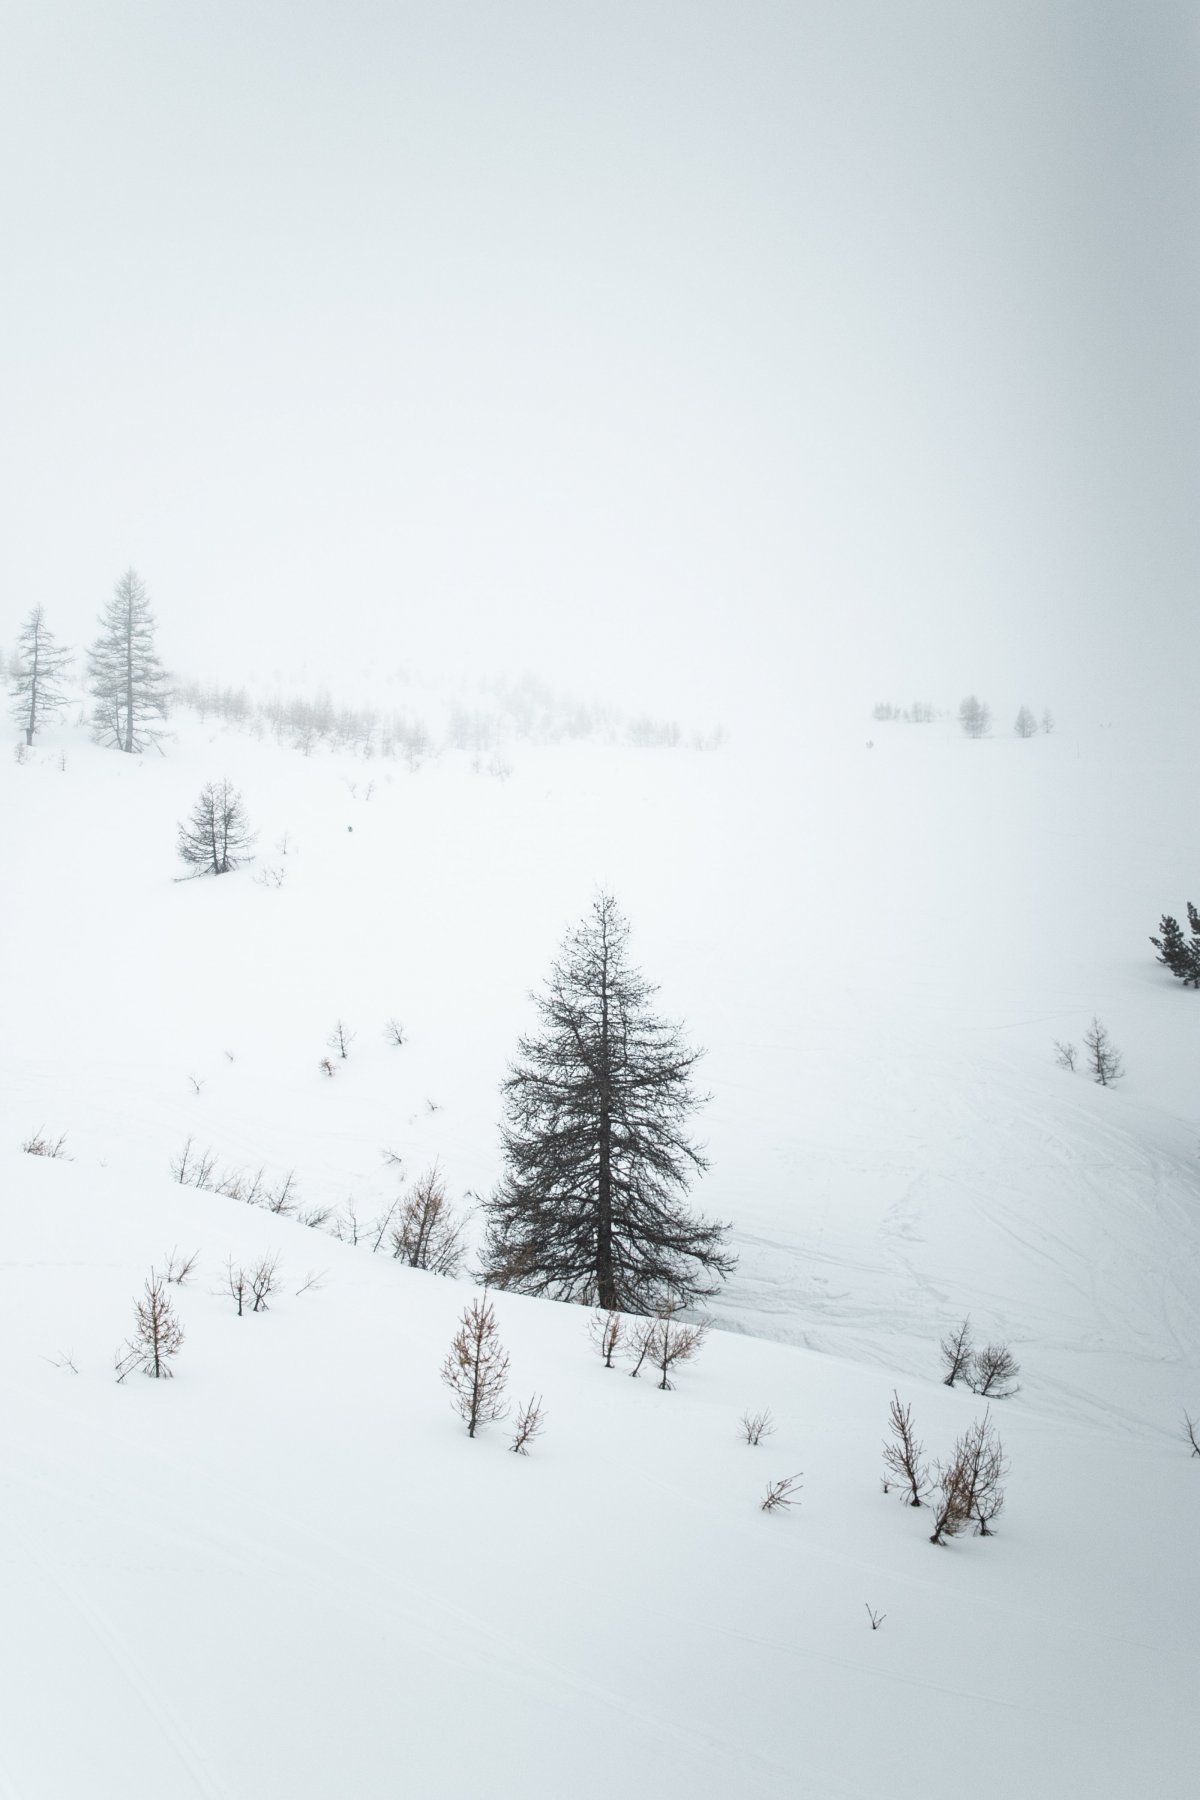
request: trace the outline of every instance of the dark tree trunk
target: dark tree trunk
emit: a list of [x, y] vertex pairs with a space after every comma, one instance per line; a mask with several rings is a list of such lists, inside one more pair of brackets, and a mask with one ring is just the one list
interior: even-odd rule
[[606, 947], [603, 966], [601, 1004], [599, 1136], [597, 1211], [596, 1229], [597, 1235], [596, 1269], [598, 1305], [608, 1311], [619, 1310], [613, 1263], [612, 1220], [612, 1136], [607, 951]]

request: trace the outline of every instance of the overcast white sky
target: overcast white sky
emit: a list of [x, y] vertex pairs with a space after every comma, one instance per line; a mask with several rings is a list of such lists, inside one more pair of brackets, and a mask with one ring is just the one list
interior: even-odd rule
[[0, 481], [0, 639], [40, 600], [66, 638], [85, 639], [117, 573], [132, 561], [150, 586], [168, 661], [194, 672], [323, 677], [344, 693], [359, 672], [427, 661], [540, 668], [572, 687], [718, 715], [735, 687], [781, 701], [794, 689], [954, 701], [967, 689], [1038, 704], [1193, 678], [1199, 644], [1197, 521], [1200, 10], [1191, 0], [1025, 0], [532, 2], [8, 0], [0, 11]]

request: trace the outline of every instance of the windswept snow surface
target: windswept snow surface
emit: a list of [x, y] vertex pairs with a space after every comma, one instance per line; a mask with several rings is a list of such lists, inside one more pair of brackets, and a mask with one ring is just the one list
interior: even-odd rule
[[[1154, 720], [971, 743], [946, 726], [832, 726], [781, 745], [699, 753], [517, 747], [504, 780], [447, 757], [411, 776], [389, 763], [297, 753], [183, 717], [164, 757], [124, 758], [64, 729], [0, 771], [6, 850], [0, 1170], [0, 1521], [0, 1798], [229, 1797], [540, 1795], [987, 1796], [1182, 1796], [1194, 1792], [1199, 1470], [1179, 1435], [1183, 1407], [1200, 1412], [1200, 1278], [1196, 1079], [1200, 1000], [1157, 968], [1146, 935], [1196, 891], [1184, 750]], [[470, 1290], [170, 1178], [187, 1139], [227, 1168], [295, 1170], [301, 1202], [379, 1212], [408, 1175], [438, 1162], [454, 1195], [485, 1191], [497, 1173], [497, 1085], [559, 942], [602, 884], [617, 894], [663, 1008], [709, 1048], [701, 1131], [713, 1161], [695, 1204], [730, 1221], [741, 1266], [712, 1311], [719, 1329], [670, 1394], [600, 1367], [579, 1310], [497, 1295], [516, 1398], [544, 1393], [549, 1425], [528, 1459], [508, 1455], [506, 1426], [468, 1442], [437, 1373]], [[928, 1516], [880, 1493], [880, 1449], [893, 1387], [911, 1402], [929, 1453], [943, 1456], [982, 1404], [940, 1384], [936, 1341], [963, 1314], [1019, 1355], [1023, 1391], [992, 1410], [1013, 1467], [997, 1537], [931, 1548]], [[174, 1247], [201, 1255], [177, 1302], [187, 1335], [174, 1382], [113, 1381], [112, 1360], [146, 1271]], [[203, 782], [229, 773], [260, 833], [256, 864], [223, 880], [179, 881], [173, 834]], [[1080, 1040], [1093, 1013], [1108, 1024], [1129, 1072], [1111, 1091], [1054, 1066], [1054, 1039]], [[285, 1285], [267, 1315], [239, 1320], [220, 1288], [224, 1262], [280, 1253]], [[785, 1516], [759, 1512], [767, 1477], [804, 1471], [801, 1505]], [[756, 1450], [739, 1441], [738, 1415], [768, 1405], [779, 1431]], [[37, 1129], [67, 1134], [68, 1163], [19, 1153]], [[356, 1035], [331, 1080], [317, 1067], [339, 1017]]]

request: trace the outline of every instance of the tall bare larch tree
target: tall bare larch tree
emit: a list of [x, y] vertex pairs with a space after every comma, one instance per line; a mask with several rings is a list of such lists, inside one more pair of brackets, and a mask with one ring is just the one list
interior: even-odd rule
[[65, 704], [66, 697], [59, 685], [62, 670], [70, 660], [71, 650], [59, 645], [47, 625], [44, 606], [37, 605], [30, 612], [19, 634], [17, 657], [11, 669], [12, 716], [24, 730], [26, 745], [32, 745], [36, 733], [48, 716]]
[[101, 633], [89, 652], [89, 677], [94, 700], [93, 727], [98, 741], [111, 743], [128, 754], [140, 751], [160, 738], [156, 723], [165, 720], [168, 709], [167, 676], [155, 649], [156, 626], [145, 587], [132, 567], [116, 583], [113, 595], [101, 615]]

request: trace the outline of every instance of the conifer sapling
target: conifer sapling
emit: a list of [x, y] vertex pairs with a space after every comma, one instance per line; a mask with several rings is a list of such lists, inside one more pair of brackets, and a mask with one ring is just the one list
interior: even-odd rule
[[464, 1311], [459, 1328], [442, 1368], [442, 1379], [451, 1390], [454, 1405], [467, 1425], [469, 1437], [474, 1438], [478, 1426], [504, 1417], [508, 1409], [504, 1399], [507, 1382], [508, 1359], [499, 1342], [498, 1327], [493, 1308], [485, 1294], [483, 1299], [475, 1298]]

